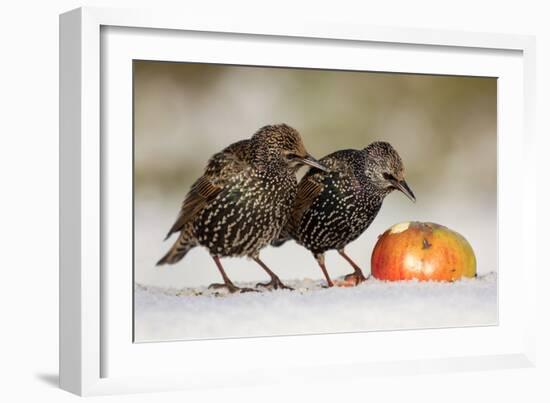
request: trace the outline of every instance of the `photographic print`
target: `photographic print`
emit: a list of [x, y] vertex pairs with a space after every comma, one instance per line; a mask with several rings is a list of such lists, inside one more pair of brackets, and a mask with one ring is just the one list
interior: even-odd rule
[[498, 321], [497, 290], [497, 78], [167, 62], [134, 60], [133, 67], [134, 226], [134, 342], [144, 342], [495, 325]]

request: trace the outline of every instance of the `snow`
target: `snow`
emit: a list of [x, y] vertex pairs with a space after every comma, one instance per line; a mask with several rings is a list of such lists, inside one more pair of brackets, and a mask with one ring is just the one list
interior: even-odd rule
[[[229, 294], [221, 290], [211, 290], [205, 287], [174, 289], [140, 285], [136, 283], [134, 296], [135, 310], [135, 338], [136, 342], [285, 335], [449, 327], [496, 325], [498, 320], [497, 297], [497, 274], [493, 272], [472, 279], [464, 279], [454, 282], [425, 282], [413, 281], [385, 282], [372, 278], [356, 287], [343, 287], [323, 288], [324, 281], [310, 279], [284, 282], [295, 289]], [[238, 283], [242, 287], [254, 287], [254, 283]]]

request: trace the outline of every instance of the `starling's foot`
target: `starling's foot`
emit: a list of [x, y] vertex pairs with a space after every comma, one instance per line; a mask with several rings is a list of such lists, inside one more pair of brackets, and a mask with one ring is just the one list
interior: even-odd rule
[[326, 285], [322, 285], [321, 288], [331, 288], [335, 285], [334, 284], [332, 281], [328, 281]]
[[256, 287], [264, 287], [272, 290], [275, 289], [280, 289], [295, 290], [291, 287], [287, 286], [283, 283], [282, 283], [280, 279], [275, 277], [276, 278], [272, 278], [270, 282], [266, 283], [260, 283], [256, 284]]
[[252, 288], [246, 287], [242, 287], [244, 288], [238, 288], [240, 291], [240, 293], [251, 292], [260, 292], [257, 290]]
[[344, 279], [346, 281], [352, 281], [357, 285], [367, 280], [367, 279], [362, 273], [358, 273], [354, 272], [345, 276]]
[[227, 288], [230, 293], [234, 293], [239, 292], [239, 293], [250, 292], [257, 292], [257, 290], [250, 288], [243, 287], [245, 288], [238, 287], [231, 283], [214, 283], [208, 286], [209, 289], [214, 289]]

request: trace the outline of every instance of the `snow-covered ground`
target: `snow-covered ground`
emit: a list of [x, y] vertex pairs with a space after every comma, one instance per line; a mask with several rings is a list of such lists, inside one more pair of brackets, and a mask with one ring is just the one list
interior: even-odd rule
[[[283, 290], [229, 294], [204, 287], [174, 289], [140, 285], [135, 285], [135, 338], [137, 342], [214, 338], [324, 333], [467, 326], [490, 325], [497, 324], [497, 273], [489, 273], [473, 279], [464, 279], [453, 283], [408, 281], [398, 282], [384, 282], [372, 278], [357, 287], [325, 289], [321, 280], [284, 281], [295, 291]], [[237, 285], [253, 287], [253, 283]]]

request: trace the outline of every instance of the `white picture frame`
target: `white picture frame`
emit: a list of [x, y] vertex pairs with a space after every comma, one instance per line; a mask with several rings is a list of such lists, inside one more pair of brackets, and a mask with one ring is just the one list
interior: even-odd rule
[[[124, 10], [97, 8], [81, 8], [61, 15], [60, 20], [60, 385], [64, 389], [80, 395], [90, 395], [237, 385], [242, 386], [277, 381], [290, 382], [298, 374], [303, 379], [391, 374], [527, 367], [534, 364], [535, 312], [535, 242], [527, 240], [527, 234], [535, 234], [535, 199], [532, 192], [511, 192], [510, 182], [521, 189], [534, 189], [535, 185], [527, 170], [519, 171], [507, 164], [513, 153], [520, 155], [524, 164], [532, 165], [535, 148], [533, 128], [534, 76], [534, 38], [529, 36], [345, 25], [314, 21], [248, 21], [244, 19], [214, 20], [147, 10]], [[243, 49], [234, 49], [235, 58], [222, 53], [208, 60], [218, 62], [269, 65], [275, 63], [258, 52], [246, 52], [247, 38], [257, 46], [264, 41], [299, 44], [302, 49], [315, 41], [336, 50], [352, 44], [357, 53], [367, 44], [392, 48], [396, 52], [415, 52], [430, 61], [430, 68], [420, 64], [423, 58], [411, 58], [401, 71], [434, 74], [479, 74], [499, 77], [499, 261], [505, 270], [499, 269], [499, 325], [495, 327], [422, 330], [417, 331], [258, 338], [171, 343], [132, 344], [128, 319], [132, 285], [126, 284], [127, 270], [114, 277], [104, 270], [108, 259], [128, 259], [123, 253], [113, 257], [109, 244], [113, 236], [126, 237], [129, 229], [119, 222], [107, 239], [104, 231], [112, 217], [101, 210], [110, 202], [107, 196], [110, 181], [123, 181], [107, 162], [104, 133], [109, 131], [113, 123], [125, 131], [130, 123], [125, 115], [113, 121], [108, 119], [111, 106], [116, 107], [117, 94], [126, 94], [129, 76], [113, 91], [111, 81], [102, 80], [109, 46], [119, 46], [119, 55], [129, 58], [153, 43], [159, 60], [182, 60], [173, 46], [185, 32], [192, 32], [195, 38], [214, 32], [220, 41], [243, 40]], [[317, 353], [320, 343], [330, 349], [342, 343], [364, 347], [354, 357], [320, 357]], [[404, 340], [413, 341], [419, 350], [410, 352], [404, 348], [384, 349], [384, 343], [398, 345]], [[452, 350], [440, 341], [444, 338], [463, 339], [465, 346]], [[217, 367], [213, 369], [200, 360], [206, 354], [218, 354]], [[399, 71], [382, 58], [378, 65], [369, 65], [372, 70]], [[301, 352], [294, 359], [280, 360], [281, 350]], [[104, 35], [112, 26], [125, 38], [109, 39]], [[521, 274], [513, 280], [506, 266], [521, 266]], [[295, 61], [300, 67], [317, 67], [314, 56], [311, 61]], [[460, 62], [469, 54], [481, 59], [476, 63]], [[273, 350], [270, 359], [258, 358], [260, 351]], [[508, 297], [513, 292], [520, 296], [512, 305]], [[442, 52], [449, 57], [440, 59], [429, 52]], [[140, 31], [144, 35], [132, 43]], [[118, 66], [127, 66], [122, 59]]]

